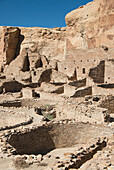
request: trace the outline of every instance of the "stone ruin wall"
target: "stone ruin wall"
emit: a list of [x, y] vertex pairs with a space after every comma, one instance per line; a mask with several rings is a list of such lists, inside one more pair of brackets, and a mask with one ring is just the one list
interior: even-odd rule
[[[107, 59], [107, 54], [101, 49], [93, 49], [91, 50], [78, 50], [72, 51], [72, 53], [70, 53], [70, 50], [69, 52], [70, 54], [67, 56], [66, 61], [59, 62], [58, 66], [58, 70], [61, 72], [65, 73], [66, 74], [70, 77], [73, 77], [75, 71], [76, 73], [75, 80], [78, 80], [83, 79], [88, 76], [89, 72], [90, 72], [90, 68], [94, 68], [98, 66], [100, 63], [100, 61]], [[112, 55], [111, 57], [113, 57]]]
[[107, 108], [109, 112], [113, 114], [114, 112], [114, 96], [110, 95], [106, 97], [100, 102], [99, 106], [103, 108]]
[[114, 82], [114, 56], [113, 59], [108, 60], [108, 62], [106, 59], [105, 64], [105, 83], [110, 83]]

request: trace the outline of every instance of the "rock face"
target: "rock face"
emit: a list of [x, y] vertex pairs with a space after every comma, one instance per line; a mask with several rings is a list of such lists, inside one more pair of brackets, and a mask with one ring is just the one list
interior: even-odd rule
[[2, 29], [1, 42], [1, 54], [4, 64], [8, 64], [13, 60], [14, 60], [17, 54], [17, 51], [19, 40], [20, 29], [19, 28], [7, 27], [2, 27], [0, 30], [1, 31]]
[[11, 77], [15, 77], [20, 75], [20, 71], [26, 72], [24, 71], [29, 71], [29, 64], [28, 55], [26, 51], [27, 50], [22, 50], [24, 51], [20, 54], [22, 55], [20, 55], [7, 66], [5, 67], [5, 71], [7, 78], [8, 76]]
[[82, 6], [66, 15], [65, 19], [66, 21], [67, 26], [69, 27], [68, 31], [70, 38], [70, 40], [74, 46], [74, 47], [79, 48], [84, 48], [82, 49], [90, 48], [94, 48], [99, 47], [103, 45], [112, 48], [110, 47], [114, 47], [113, 39], [114, 37], [113, 33], [114, 25], [114, 14], [113, 10], [114, 8], [114, 4], [112, 0], [106, 1], [108, 0], [96, 0], [92, 2], [91, 2], [84, 6]]

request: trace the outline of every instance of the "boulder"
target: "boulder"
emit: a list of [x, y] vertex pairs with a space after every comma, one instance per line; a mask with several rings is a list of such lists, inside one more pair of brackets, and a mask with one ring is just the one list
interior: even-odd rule
[[38, 67], [42, 67], [42, 64], [41, 57], [37, 52], [35, 53], [28, 52], [29, 61], [30, 65], [30, 70], [40, 68]]
[[21, 71], [20, 71], [18, 76], [15, 77], [15, 80], [23, 84], [24, 85], [30, 84], [31, 82], [31, 75], [30, 71], [25, 72]]
[[58, 61], [53, 59], [49, 61], [49, 67], [53, 69], [58, 70]]

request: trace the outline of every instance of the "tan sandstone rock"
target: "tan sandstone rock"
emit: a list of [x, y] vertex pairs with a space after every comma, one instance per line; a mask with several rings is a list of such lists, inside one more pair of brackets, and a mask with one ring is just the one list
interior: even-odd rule
[[88, 48], [92, 48], [99, 47], [103, 45], [112, 48], [114, 47], [113, 39], [114, 37], [113, 33], [114, 27], [114, 14], [113, 10], [114, 6], [113, 0], [108, 0], [110, 1], [104, 0], [93, 0], [95, 1], [91, 2], [84, 6], [82, 6], [75, 10], [67, 14], [65, 18], [67, 26], [69, 27], [68, 32], [69, 33], [68, 37], [70, 41], [75, 47], [76, 48], [81, 48], [83, 49]]

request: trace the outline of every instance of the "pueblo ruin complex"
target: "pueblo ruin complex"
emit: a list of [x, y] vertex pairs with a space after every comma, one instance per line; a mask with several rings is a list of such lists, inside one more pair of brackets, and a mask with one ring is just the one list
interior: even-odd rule
[[114, 4], [113, 0], [95, 0], [86, 5], [82, 6], [66, 15], [65, 19], [67, 27], [46, 28], [30, 27], [31, 28], [1, 26], [0, 29], [0, 119], [0, 170], [15, 170], [19, 169], [32, 170], [69, 170], [73, 169], [90, 170], [101, 170], [105, 169], [110, 170], [114, 169], [114, 117]]

